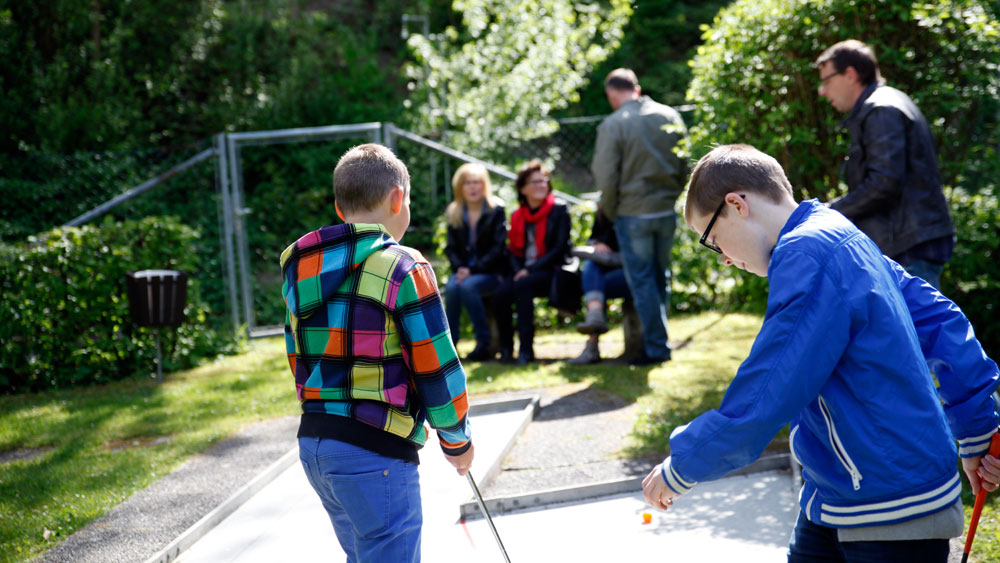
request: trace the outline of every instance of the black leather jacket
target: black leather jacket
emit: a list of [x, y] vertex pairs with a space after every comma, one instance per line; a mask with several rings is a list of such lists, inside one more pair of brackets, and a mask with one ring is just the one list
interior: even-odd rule
[[469, 267], [472, 273], [490, 273], [504, 275], [509, 274], [509, 260], [507, 256], [507, 233], [505, 207], [497, 205], [491, 209], [486, 207], [476, 225], [476, 239], [474, 251], [476, 259], [474, 265], [469, 246], [470, 235], [468, 223], [464, 222], [461, 227], [448, 226], [445, 253], [450, 263], [452, 272], [456, 272], [459, 267]]
[[570, 224], [570, 218], [566, 205], [557, 200], [548, 217], [546, 223], [545, 244], [546, 252], [529, 266], [525, 265], [523, 258], [519, 258], [512, 253], [508, 252], [513, 273], [525, 267], [530, 272], [536, 272], [546, 270], [555, 270], [565, 264], [569, 254]]
[[921, 243], [954, 234], [954, 229], [948, 205], [942, 190], [934, 139], [924, 116], [908, 96], [899, 90], [875, 83], [866, 88], [841, 126], [849, 130], [851, 137], [849, 154], [843, 165], [843, 173], [849, 189], [849, 193], [831, 202], [831, 206], [849, 218], [878, 245], [884, 254], [894, 257]]

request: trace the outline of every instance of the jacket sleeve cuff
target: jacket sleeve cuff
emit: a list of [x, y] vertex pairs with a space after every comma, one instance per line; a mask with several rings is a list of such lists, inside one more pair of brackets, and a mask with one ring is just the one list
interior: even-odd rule
[[984, 455], [988, 452], [992, 436], [998, 430], [994, 429], [984, 434], [969, 437], [958, 440], [959, 450], [959, 457], [966, 458], [976, 457]]
[[457, 447], [446, 447], [444, 443], [440, 444], [445, 455], [454, 456], [458, 456], [464, 454], [472, 445], [471, 439], [462, 445]]
[[681, 477], [671, 463], [671, 457], [668, 456], [661, 465], [661, 475], [668, 487], [679, 496], [688, 492], [698, 483], [694, 481], [687, 481]]

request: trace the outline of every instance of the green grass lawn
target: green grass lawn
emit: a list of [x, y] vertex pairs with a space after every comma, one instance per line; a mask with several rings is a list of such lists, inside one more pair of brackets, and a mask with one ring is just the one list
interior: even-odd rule
[[[252, 421], [298, 412], [281, 338], [252, 341], [244, 354], [222, 358], [194, 369], [166, 375], [162, 386], [149, 379], [136, 379], [107, 385], [40, 394], [0, 398], [0, 563], [29, 560], [105, 513], [133, 493], [167, 474], [188, 458]], [[581, 368], [558, 360], [520, 367], [488, 363], [467, 365], [469, 388], [472, 398], [495, 392], [580, 383], [594, 386], [639, 403], [640, 412], [624, 454], [637, 457], [665, 453], [671, 429], [718, 405], [733, 374], [747, 354], [762, 319], [752, 315], [709, 313], [671, 318], [670, 335], [676, 347], [672, 362], [653, 368], [637, 368], [613, 361]], [[1000, 510], [993, 494], [980, 523], [972, 560], [985, 561], [1000, 560]], [[574, 357], [582, 348], [585, 337], [569, 330], [540, 332], [535, 345], [541, 357]], [[620, 328], [603, 337], [606, 342], [622, 341]], [[462, 355], [471, 351], [472, 343], [464, 340], [460, 345]], [[973, 497], [967, 492], [964, 498], [970, 513]], [[30, 453], [34, 457], [13, 459]]]

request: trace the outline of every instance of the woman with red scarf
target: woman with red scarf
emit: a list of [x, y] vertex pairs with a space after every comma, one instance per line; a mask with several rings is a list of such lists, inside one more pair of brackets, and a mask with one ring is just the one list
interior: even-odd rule
[[533, 361], [534, 314], [533, 297], [549, 297], [555, 271], [565, 263], [569, 251], [570, 219], [566, 205], [555, 201], [549, 179], [550, 173], [538, 160], [532, 160], [518, 174], [515, 184], [520, 205], [512, 214], [509, 241], [513, 277], [499, 295], [498, 329], [500, 333], [501, 361], [510, 361], [513, 353], [513, 336], [510, 307], [513, 301], [517, 315], [517, 326], [520, 344], [517, 364], [526, 364]]

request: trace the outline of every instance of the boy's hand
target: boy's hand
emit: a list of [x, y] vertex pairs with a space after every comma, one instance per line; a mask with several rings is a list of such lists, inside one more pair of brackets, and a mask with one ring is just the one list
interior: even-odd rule
[[988, 454], [980, 457], [966, 458], [961, 459], [963, 468], [970, 482], [973, 494], [978, 494], [980, 487], [990, 492], [997, 490], [1000, 483], [1000, 460]]
[[673, 504], [672, 499], [679, 496], [668, 487], [663, 479], [661, 469], [663, 464], [657, 464], [651, 471], [642, 481], [643, 491], [646, 502], [650, 505], [654, 507], [665, 511]]
[[474, 445], [470, 444], [470, 448], [462, 454], [455, 456], [445, 454], [445, 458], [457, 471], [460, 476], [464, 476], [470, 469], [474, 456]]
[[462, 266], [463, 267], [459, 267], [456, 273], [456, 283], [461, 284], [461, 282], [465, 280], [471, 273], [470, 268]]

